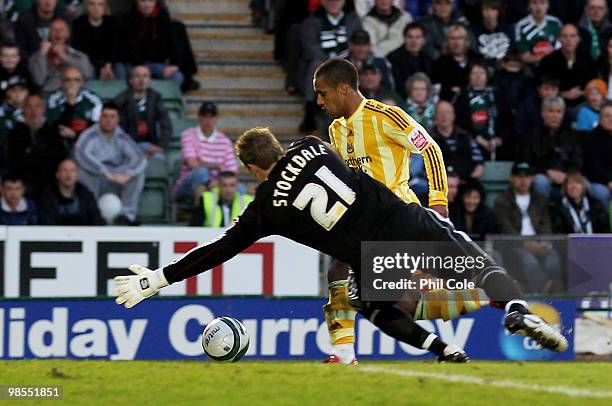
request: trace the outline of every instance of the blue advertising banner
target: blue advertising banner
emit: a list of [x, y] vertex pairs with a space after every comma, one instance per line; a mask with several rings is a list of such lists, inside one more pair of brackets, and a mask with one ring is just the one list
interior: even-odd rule
[[[132, 359], [195, 359], [206, 360], [200, 342], [200, 335], [205, 325], [216, 316], [230, 316], [241, 320], [251, 335], [251, 343], [245, 359], [323, 359], [331, 348], [321, 307], [324, 303], [324, 299], [218, 298], [197, 297], [188, 299], [158, 299], [148, 300], [129, 310], [116, 305], [112, 299], [54, 300], [12, 300], [0, 301], [0, 359], [62, 358]], [[498, 359], [573, 360], [573, 328], [576, 305], [575, 301], [556, 301], [543, 303], [530, 302], [533, 311], [563, 330], [570, 342], [570, 350], [560, 354], [541, 349], [529, 338], [506, 335], [502, 325], [503, 312], [497, 309], [486, 308], [449, 322], [440, 320], [420, 321], [423, 327], [438, 334], [444, 341], [463, 347], [473, 359]], [[358, 318], [356, 352], [360, 359], [416, 359], [432, 356], [424, 351], [396, 341], [380, 333], [368, 320]]]

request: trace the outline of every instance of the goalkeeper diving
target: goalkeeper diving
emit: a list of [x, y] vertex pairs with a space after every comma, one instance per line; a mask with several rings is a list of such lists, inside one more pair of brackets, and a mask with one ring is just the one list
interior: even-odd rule
[[[351, 306], [387, 334], [410, 345], [431, 351], [444, 361], [467, 362], [469, 358], [463, 350], [443, 342], [438, 336], [423, 329], [414, 320], [409, 303], [361, 301], [361, 241], [442, 241], [454, 244], [464, 252], [486, 257], [486, 267], [466, 276], [475, 282], [497, 306], [506, 310], [504, 322], [508, 332], [530, 336], [543, 347], [556, 351], [565, 351], [569, 345], [565, 337], [539, 317], [530, 313], [519, 286], [511, 277], [464, 234], [456, 231], [450, 222], [434, 211], [415, 204], [406, 204], [385, 186], [357, 169], [348, 168], [331, 148], [316, 137], [308, 136], [296, 141], [286, 152], [267, 128], [256, 128], [243, 133], [236, 143], [237, 156], [260, 183], [254, 199], [231, 227], [210, 243], [194, 248], [178, 260], [153, 271], [137, 265], [129, 267], [136, 275], [115, 277], [116, 303], [130, 308], [168, 285], [201, 273], [227, 261], [261, 238], [271, 235], [280, 235], [325, 253], [351, 265], [348, 300]], [[433, 275], [442, 279], [449, 275]]]

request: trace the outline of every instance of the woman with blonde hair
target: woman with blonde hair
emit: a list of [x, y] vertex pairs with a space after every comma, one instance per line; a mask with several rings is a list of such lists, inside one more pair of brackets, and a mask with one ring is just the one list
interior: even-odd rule
[[115, 18], [110, 15], [110, 9], [107, 0], [85, 0], [83, 14], [74, 20], [72, 24], [72, 46], [88, 55], [89, 58], [96, 71], [96, 78], [103, 80], [114, 80], [116, 77], [113, 68], [113, 64], [117, 62], [118, 46], [119, 42], [118, 31], [118, 26]]
[[584, 176], [579, 171], [571, 171], [567, 173], [566, 178], [562, 186], [562, 196], [560, 201], [555, 205], [551, 211], [551, 215], [553, 222], [553, 231], [557, 233], [567, 234], [572, 233], [584, 234], [603, 233], [610, 233], [610, 228], [609, 219], [606, 210], [600, 202], [588, 194], [588, 184]]

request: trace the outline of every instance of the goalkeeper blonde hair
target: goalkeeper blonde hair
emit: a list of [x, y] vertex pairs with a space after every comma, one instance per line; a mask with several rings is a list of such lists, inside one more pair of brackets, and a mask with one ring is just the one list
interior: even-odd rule
[[240, 136], [236, 142], [235, 149], [236, 154], [245, 166], [249, 164], [253, 164], [262, 169], [266, 170], [273, 164], [277, 162], [284, 153], [283, 148], [268, 127], [256, 127], [246, 131]]

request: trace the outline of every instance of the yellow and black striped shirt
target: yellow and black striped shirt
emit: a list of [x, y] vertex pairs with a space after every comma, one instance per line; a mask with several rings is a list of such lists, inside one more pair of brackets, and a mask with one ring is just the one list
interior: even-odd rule
[[355, 112], [347, 120], [343, 117], [333, 121], [329, 128], [330, 143], [350, 167], [359, 168], [377, 180], [383, 183], [405, 202], [420, 203], [409, 185], [409, 165], [411, 153], [423, 154], [429, 185], [429, 205], [447, 205], [447, 178], [441, 150], [425, 129], [399, 107], [387, 105], [378, 101], [364, 98]]

